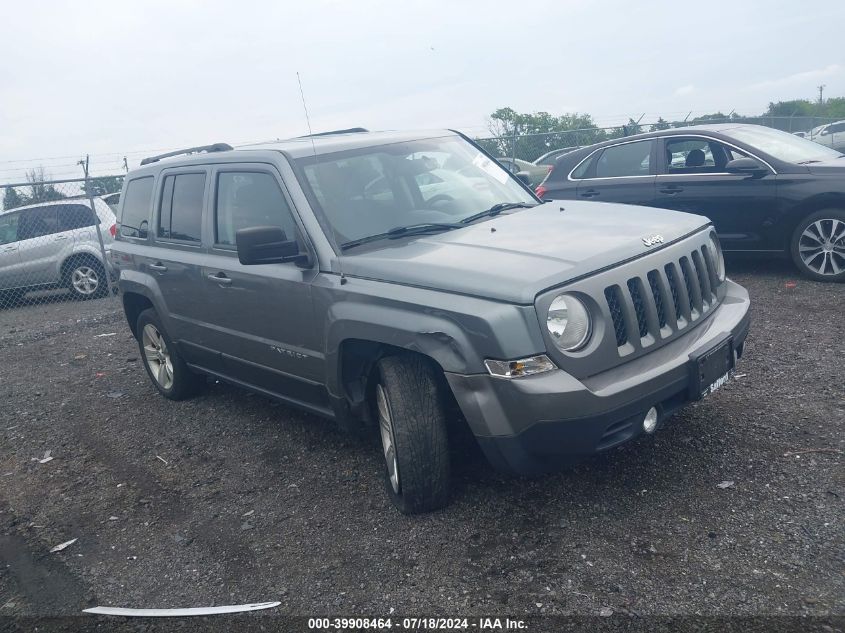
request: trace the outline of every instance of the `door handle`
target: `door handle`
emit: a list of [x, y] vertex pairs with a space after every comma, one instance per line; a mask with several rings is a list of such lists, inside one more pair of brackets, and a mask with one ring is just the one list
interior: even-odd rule
[[18, 250], [16, 246], [8, 246], [3, 248], [3, 252], [12, 252]]
[[168, 270], [167, 267], [160, 262], [158, 262], [154, 264], [149, 264], [149, 268], [154, 271], [159, 272], [165, 272]]
[[589, 189], [579, 194], [582, 197], [594, 197], [600, 195], [600, 192], [594, 189]]
[[208, 274], [207, 277], [210, 280], [222, 286], [230, 286], [232, 283], [232, 279], [227, 277], [224, 273], [220, 272], [218, 273]]
[[679, 187], [668, 187], [664, 188], [661, 188], [659, 191], [662, 193], [671, 195], [683, 192], [683, 188]]
[[64, 236], [60, 235], [58, 236], [54, 237], [55, 241], [60, 241], [68, 239], [68, 236]]

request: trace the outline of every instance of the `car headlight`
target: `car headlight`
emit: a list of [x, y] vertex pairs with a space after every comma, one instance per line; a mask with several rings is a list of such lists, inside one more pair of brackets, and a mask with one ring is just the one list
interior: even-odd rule
[[590, 337], [592, 327], [590, 314], [583, 302], [571, 295], [561, 294], [552, 301], [547, 314], [547, 328], [555, 345], [562, 351], [574, 351], [584, 346]]
[[715, 270], [717, 277], [720, 281], [724, 281], [726, 276], [724, 258], [720, 244], [718, 239], [714, 233], [711, 233], [708, 245], [716, 270]]

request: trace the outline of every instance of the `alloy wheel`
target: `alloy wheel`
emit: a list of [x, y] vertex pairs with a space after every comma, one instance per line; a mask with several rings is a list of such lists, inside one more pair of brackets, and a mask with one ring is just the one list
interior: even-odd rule
[[399, 494], [400, 488], [398, 465], [396, 454], [392, 418], [388, 404], [387, 397], [382, 385], [378, 384], [376, 387], [376, 400], [378, 413], [380, 433], [383, 450], [388, 472], [388, 476], [394, 493]]
[[71, 275], [71, 282], [74, 289], [78, 294], [85, 296], [93, 295], [97, 291], [100, 282], [98, 273], [94, 268], [84, 265], [74, 269]]
[[821, 275], [837, 275], [845, 271], [845, 221], [834, 218], [826, 219], [822, 218], [813, 222], [807, 226], [801, 235], [798, 245], [799, 254], [805, 266], [814, 272]]
[[173, 369], [172, 360], [164, 338], [154, 325], [147, 323], [144, 327], [142, 333], [142, 343], [146, 362], [152, 375], [161, 388], [168, 390], [173, 386]]

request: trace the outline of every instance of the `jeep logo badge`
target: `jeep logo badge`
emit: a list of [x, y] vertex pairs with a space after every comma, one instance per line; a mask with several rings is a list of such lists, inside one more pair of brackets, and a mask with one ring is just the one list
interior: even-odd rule
[[664, 241], [663, 235], [655, 234], [650, 236], [644, 237], [641, 239], [646, 247], [650, 247], [658, 244], [662, 244]]

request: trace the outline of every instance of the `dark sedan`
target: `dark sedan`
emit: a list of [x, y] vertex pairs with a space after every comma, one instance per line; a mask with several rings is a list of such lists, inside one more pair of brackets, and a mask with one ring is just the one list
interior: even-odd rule
[[560, 157], [536, 193], [542, 198], [592, 200], [653, 206], [705, 215], [713, 221], [725, 251], [789, 255], [805, 276], [824, 281], [845, 281], [845, 154], [787, 133], [761, 126], [724, 124], [670, 129], [609, 141], [577, 150]]

